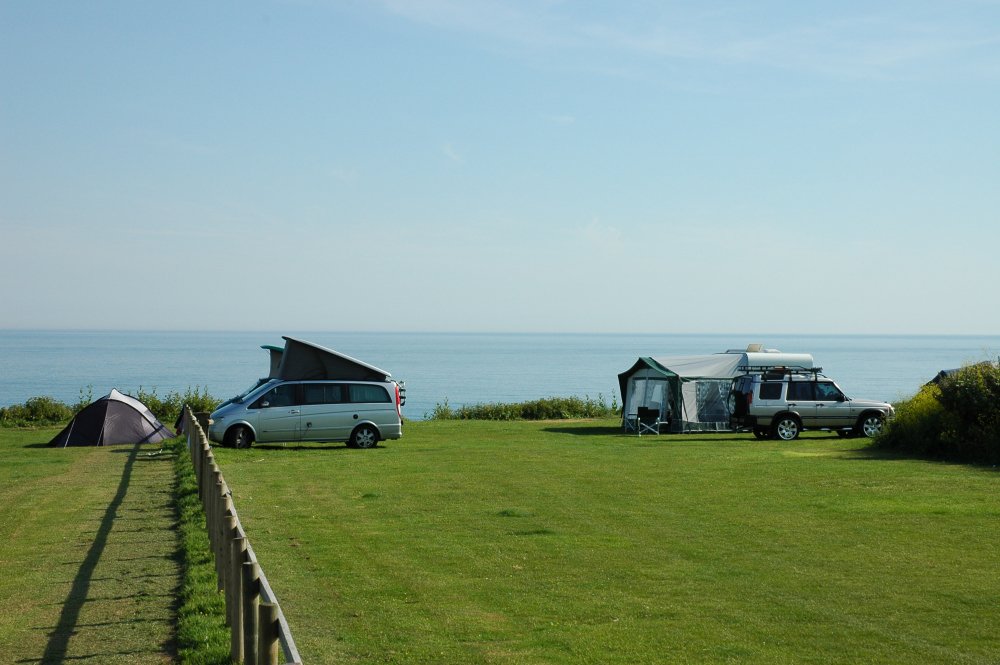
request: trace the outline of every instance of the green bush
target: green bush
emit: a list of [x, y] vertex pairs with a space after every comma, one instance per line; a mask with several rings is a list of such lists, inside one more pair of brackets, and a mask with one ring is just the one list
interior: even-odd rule
[[156, 417], [163, 423], [172, 423], [179, 417], [184, 405], [189, 405], [194, 412], [203, 411], [212, 412], [221, 401], [208, 394], [207, 389], [193, 388], [188, 387], [183, 394], [175, 391], [166, 393], [162, 398], [158, 395], [155, 388], [147, 392], [141, 385], [134, 397], [145, 404]]
[[945, 412], [939, 400], [940, 388], [936, 385], [927, 385], [911, 398], [895, 405], [896, 415], [882, 432], [874, 441], [875, 446], [886, 449], [895, 449], [921, 455], [940, 457], [944, 454], [941, 448], [941, 434]]
[[953, 461], [992, 464], [1000, 464], [1000, 365], [988, 362], [964, 367], [938, 384], [925, 386], [912, 398], [896, 405], [896, 416], [873, 444], [880, 448], [891, 449]]
[[71, 419], [74, 412], [65, 404], [50, 397], [43, 396], [30, 398], [22, 405], [14, 405], [0, 409], [0, 426], [7, 427], [26, 427], [58, 425]]
[[[71, 406], [50, 397], [36, 397], [28, 399], [24, 404], [0, 408], [0, 427], [32, 427], [58, 425], [66, 423], [77, 413], [94, 401], [92, 385], [85, 390], [81, 390], [77, 403]], [[145, 404], [160, 421], [169, 426], [175, 422], [185, 404], [189, 405], [195, 411], [213, 411], [221, 401], [208, 394], [207, 389], [188, 388], [182, 393], [173, 391], [160, 398], [155, 389], [148, 391], [140, 387], [134, 397]]]
[[428, 418], [432, 420], [488, 420], [501, 421], [524, 420], [538, 420], [615, 417], [619, 412], [619, 407], [614, 396], [611, 405], [607, 404], [602, 394], [596, 399], [588, 397], [553, 397], [518, 403], [482, 403], [454, 408], [446, 400], [442, 403], [438, 403]]
[[993, 464], [1000, 463], [1000, 367], [992, 363], [978, 363], [964, 368], [942, 382], [939, 400], [947, 415], [941, 435], [943, 446], [952, 452], [957, 459]]

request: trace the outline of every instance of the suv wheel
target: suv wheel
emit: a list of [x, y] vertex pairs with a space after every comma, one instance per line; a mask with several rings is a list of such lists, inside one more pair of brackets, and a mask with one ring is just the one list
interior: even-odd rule
[[884, 417], [878, 413], [870, 413], [862, 416], [857, 426], [857, 430], [860, 435], [871, 438], [881, 432], [884, 424]]
[[782, 415], [773, 423], [773, 435], [784, 441], [790, 441], [796, 439], [799, 435], [801, 429], [801, 425], [796, 417], [791, 415]]

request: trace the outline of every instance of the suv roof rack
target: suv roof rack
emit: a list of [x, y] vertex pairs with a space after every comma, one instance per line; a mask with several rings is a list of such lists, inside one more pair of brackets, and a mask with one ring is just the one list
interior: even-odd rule
[[742, 365], [736, 368], [748, 374], [758, 373], [760, 374], [781, 376], [790, 375], [796, 373], [811, 373], [815, 376], [821, 375], [822, 371], [822, 367], [814, 367], [808, 368], [801, 366], [764, 366]]

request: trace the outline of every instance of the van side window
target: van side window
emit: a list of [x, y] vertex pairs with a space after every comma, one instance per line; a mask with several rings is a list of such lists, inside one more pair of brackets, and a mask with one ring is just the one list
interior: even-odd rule
[[352, 403], [386, 403], [391, 402], [391, 398], [385, 388], [376, 385], [348, 384], [349, 400]]
[[304, 384], [304, 403], [309, 405], [326, 404], [338, 404], [344, 402], [343, 395], [343, 386], [340, 384]]
[[782, 383], [772, 383], [762, 383], [760, 387], [760, 399], [765, 400], [774, 400], [780, 398]]

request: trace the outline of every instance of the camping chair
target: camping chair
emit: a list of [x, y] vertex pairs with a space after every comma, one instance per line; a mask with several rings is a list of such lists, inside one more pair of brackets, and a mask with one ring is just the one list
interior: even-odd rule
[[637, 408], [637, 415], [636, 419], [638, 435], [641, 436], [645, 430], [646, 433], [659, 434], [660, 432], [659, 426], [661, 422], [659, 416], [660, 414], [659, 409], [650, 408], [641, 406]]
[[626, 434], [627, 433], [638, 432], [638, 419], [636, 413], [626, 414], [623, 419], [624, 430]]

